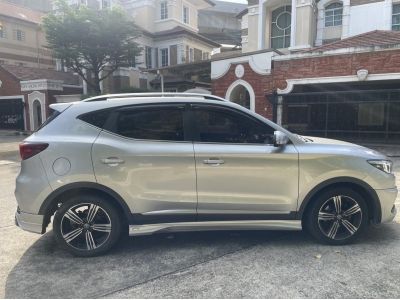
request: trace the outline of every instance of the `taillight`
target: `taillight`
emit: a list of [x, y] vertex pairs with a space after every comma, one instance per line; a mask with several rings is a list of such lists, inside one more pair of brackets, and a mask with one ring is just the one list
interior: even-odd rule
[[44, 143], [36, 143], [24, 142], [19, 145], [21, 159], [24, 160], [34, 156], [39, 153], [46, 149], [49, 145], [50, 144]]

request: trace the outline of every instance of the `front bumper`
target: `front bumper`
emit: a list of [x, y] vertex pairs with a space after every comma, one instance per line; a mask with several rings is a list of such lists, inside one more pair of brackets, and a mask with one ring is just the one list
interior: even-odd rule
[[43, 232], [43, 224], [44, 216], [42, 215], [31, 214], [22, 212], [18, 209], [15, 215], [15, 221], [16, 225], [20, 227], [22, 229], [31, 232], [42, 234]]
[[393, 220], [396, 215], [397, 211], [395, 206], [394, 204], [396, 200], [398, 192], [398, 188], [390, 188], [392, 189], [376, 190], [376, 192], [380, 202], [381, 208], [381, 223], [390, 222]]

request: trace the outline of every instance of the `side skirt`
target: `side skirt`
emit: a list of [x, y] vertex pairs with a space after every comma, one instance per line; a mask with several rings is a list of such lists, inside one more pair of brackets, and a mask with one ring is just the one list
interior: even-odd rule
[[154, 233], [167, 232], [201, 231], [230, 230], [302, 230], [301, 220], [241, 220], [239, 221], [214, 221], [192, 222], [166, 223], [138, 225], [129, 225], [129, 235], [132, 236], [149, 235]]

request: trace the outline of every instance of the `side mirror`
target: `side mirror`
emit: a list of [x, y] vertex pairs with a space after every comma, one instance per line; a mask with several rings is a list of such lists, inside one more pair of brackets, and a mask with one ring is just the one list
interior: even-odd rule
[[289, 140], [288, 136], [284, 133], [280, 131], [275, 131], [274, 134], [273, 142], [275, 147], [280, 147], [286, 145], [289, 141]]

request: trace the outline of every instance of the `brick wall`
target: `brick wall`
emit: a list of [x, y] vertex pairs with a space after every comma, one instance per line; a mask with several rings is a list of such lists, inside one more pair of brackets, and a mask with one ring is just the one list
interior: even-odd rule
[[[324, 77], [354, 75], [361, 69], [367, 69], [370, 74], [392, 73], [396, 73], [400, 72], [400, 50], [389, 50], [385, 51], [380, 51], [364, 53], [343, 55], [335, 55], [320, 57], [296, 59], [281, 61], [274, 61], [271, 75], [260, 75], [254, 72], [247, 63], [243, 64], [245, 70], [245, 74], [242, 79], [248, 82], [254, 89], [256, 96], [256, 112], [268, 118], [272, 119], [272, 106], [268, 100], [268, 95], [273, 94], [278, 88], [283, 89], [287, 87], [286, 79]], [[236, 65], [233, 64], [224, 76], [212, 82], [212, 90], [215, 95], [225, 97], [226, 91], [233, 82], [237, 80], [235, 73], [235, 69]]]
[[[243, 64], [245, 70], [244, 75], [241, 79], [248, 82], [252, 86], [254, 90], [255, 96], [255, 108], [256, 112], [268, 118], [272, 118], [272, 107], [268, 101], [266, 101], [266, 91], [272, 90], [272, 76], [263, 76], [258, 74], [254, 72], [248, 64]], [[225, 97], [226, 92], [231, 84], [238, 79], [235, 75], [236, 64], [233, 64], [228, 72], [222, 77], [212, 82], [212, 90], [213, 94], [221, 97]]]
[[372, 52], [347, 55], [336, 55], [321, 57], [282, 61], [275, 61], [273, 70], [274, 88], [285, 88], [286, 84], [285, 80], [288, 79], [302, 78], [323, 77], [355, 75], [358, 70], [363, 69], [367, 69], [370, 74], [395, 73], [400, 72], [400, 50], [389, 50], [387, 51]]
[[18, 80], [12, 76], [6, 71], [4, 70], [0, 67], [0, 81], [2, 81], [2, 85], [0, 88], [0, 96], [10, 96], [21, 95], [21, 90], [20, 85]]

